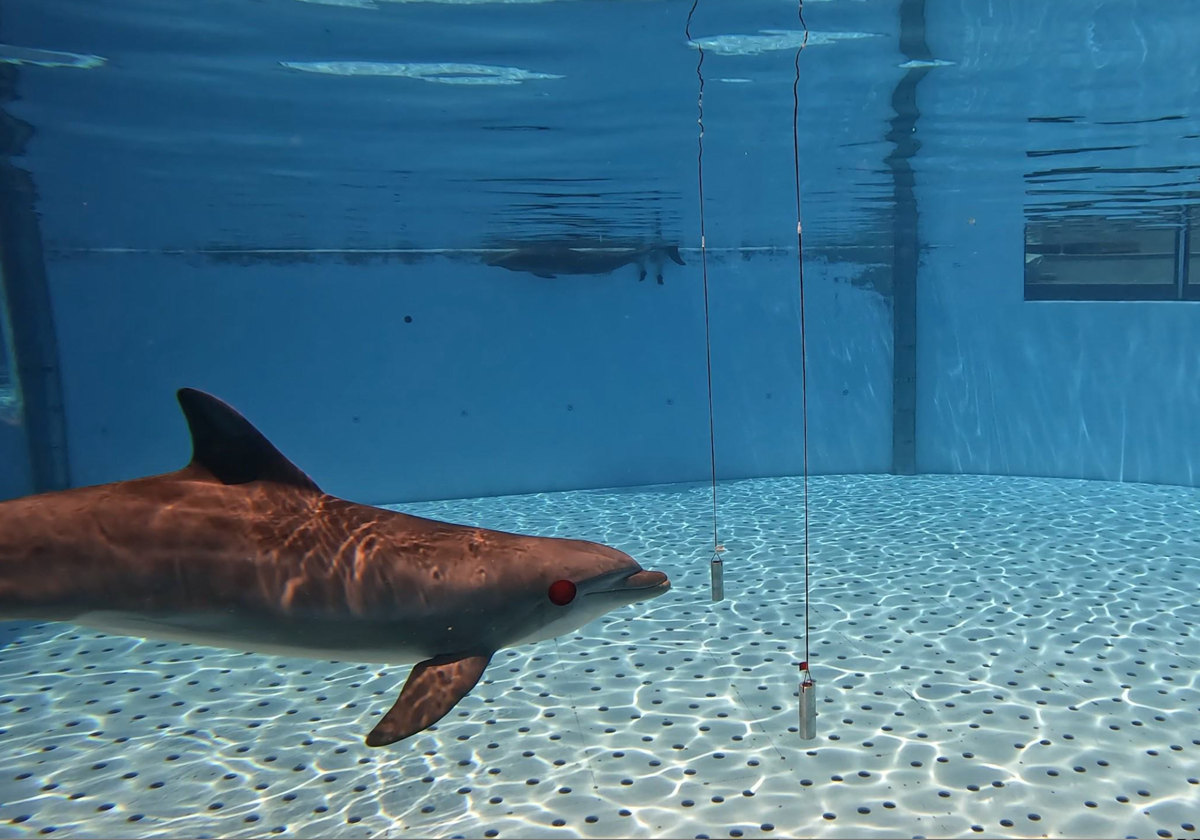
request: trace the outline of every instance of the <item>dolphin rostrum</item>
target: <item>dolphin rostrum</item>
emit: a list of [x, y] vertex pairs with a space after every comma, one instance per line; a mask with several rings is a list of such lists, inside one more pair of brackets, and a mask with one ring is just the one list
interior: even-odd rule
[[663, 285], [662, 266], [664, 255], [679, 265], [685, 265], [677, 246], [661, 244], [635, 248], [583, 248], [551, 243], [522, 246], [487, 260], [488, 265], [502, 267], [512, 271], [526, 272], [542, 278], [553, 279], [560, 275], [589, 275], [606, 274], [631, 263], [637, 263], [640, 271], [639, 282], [647, 277], [646, 263], [649, 259], [658, 266], [657, 282]]
[[416, 661], [395, 703], [365, 738], [368, 747], [392, 744], [422, 731], [442, 718], [474, 687], [497, 649], [558, 636], [626, 604], [658, 597], [671, 587], [666, 574], [644, 569], [624, 552], [593, 542], [521, 535], [446, 523], [350, 502], [325, 493], [231, 406], [204, 392], [184, 387], [177, 395], [192, 434], [193, 458], [184, 469], [165, 474], [25, 497], [0, 503], [0, 615], [10, 618], [67, 621], [111, 633], [302, 657], [399, 664]]

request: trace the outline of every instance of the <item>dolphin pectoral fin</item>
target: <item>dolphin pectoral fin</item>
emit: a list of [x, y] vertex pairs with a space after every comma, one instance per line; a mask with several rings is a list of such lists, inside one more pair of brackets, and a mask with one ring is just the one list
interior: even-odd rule
[[556, 279], [556, 275], [551, 273], [539, 272], [533, 272], [534, 276], [545, 279]]
[[389, 745], [421, 732], [441, 719], [475, 686], [485, 670], [492, 656], [491, 652], [468, 656], [442, 655], [422, 661], [413, 667], [395, 703], [364, 740], [367, 746], [374, 747]]

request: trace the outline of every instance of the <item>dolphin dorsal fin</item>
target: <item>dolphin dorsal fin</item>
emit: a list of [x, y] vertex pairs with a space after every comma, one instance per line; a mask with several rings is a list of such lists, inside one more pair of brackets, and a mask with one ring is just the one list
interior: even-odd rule
[[228, 404], [205, 392], [190, 388], [178, 389], [177, 397], [189, 426], [193, 445], [192, 465], [202, 468], [222, 483], [232, 485], [263, 481], [319, 492], [317, 485], [302, 471], [289, 460], [252, 424]]

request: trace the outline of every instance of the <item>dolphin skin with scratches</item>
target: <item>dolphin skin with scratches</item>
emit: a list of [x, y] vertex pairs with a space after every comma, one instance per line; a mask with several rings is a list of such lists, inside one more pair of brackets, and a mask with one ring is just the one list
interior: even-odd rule
[[389, 745], [421, 732], [445, 716], [477, 683], [496, 650], [567, 633], [614, 609], [664, 594], [671, 586], [666, 574], [645, 569], [622, 551], [593, 542], [521, 535], [430, 520], [344, 500], [325, 493], [231, 406], [202, 391], [184, 388], [177, 395], [191, 432], [194, 456], [185, 468], [166, 474], [24, 497], [0, 503], [0, 617], [77, 623], [104, 632], [287, 656], [396, 664], [415, 663], [396, 701], [366, 737], [367, 746]]

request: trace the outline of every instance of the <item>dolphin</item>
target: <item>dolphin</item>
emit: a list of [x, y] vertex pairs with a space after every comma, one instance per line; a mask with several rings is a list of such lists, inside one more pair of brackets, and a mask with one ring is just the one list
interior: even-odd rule
[[606, 274], [631, 263], [637, 263], [640, 270], [639, 282], [647, 277], [646, 263], [648, 258], [656, 260], [660, 266], [656, 280], [662, 285], [661, 258], [663, 254], [679, 265], [685, 265], [676, 245], [654, 245], [637, 248], [580, 248], [557, 244], [540, 244], [519, 247], [487, 260], [487, 265], [502, 267], [512, 271], [526, 272], [542, 278], [554, 279], [559, 275], [591, 275]]
[[423, 731], [446, 715], [478, 682], [494, 653], [502, 648], [556, 637], [624, 605], [659, 597], [671, 587], [665, 573], [643, 569], [632, 557], [611, 547], [587, 541], [529, 536], [447, 523], [351, 502], [325, 493], [235, 409], [210, 394], [186, 387], [176, 392], [191, 433], [193, 454], [187, 467], [165, 474], [29, 496], [0, 503], [0, 616], [69, 622], [116, 634], [299, 657], [414, 665], [395, 703], [364, 739], [371, 748], [391, 744]]

